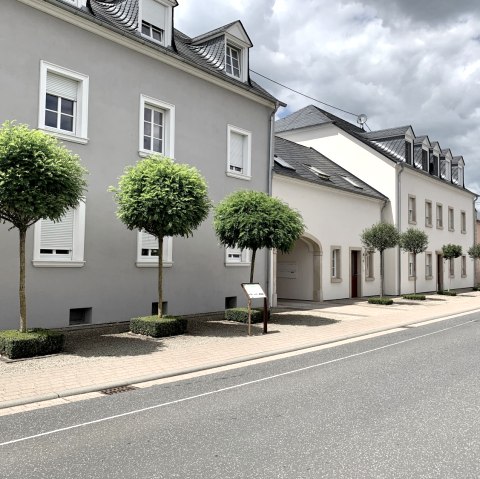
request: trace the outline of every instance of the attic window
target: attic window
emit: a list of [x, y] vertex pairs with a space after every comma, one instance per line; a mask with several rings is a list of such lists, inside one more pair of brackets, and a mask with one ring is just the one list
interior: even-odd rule
[[158, 42], [161, 43], [163, 42], [164, 32], [163, 30], [145, 21], [142, 21], [142, 34], [149, 37]]
[[345, 176], [341, 175], [341, 179], [342, 178], [349, 183], [355, 187], [361, 189], [363, 189], [363, 187], [354, 180], [352, 178]]
[[274, 155], [274, 161], [279, 165], [285, 168], [295, 171], [295, 168], [292, 166], [286, 161], [276, 155]]
[[310, 165], [304, 165], [308, 168], [307, 169], [320, 178], [324, 180], [329, 180], [330, 178], [330, 176], [318, 168]]
[[236, 78], [241, 78], [241, 52], [239, 49], [235, 48], [228, 44], [227, 43], [226, 50], [226, 57], [225, 70], [227, 74]]

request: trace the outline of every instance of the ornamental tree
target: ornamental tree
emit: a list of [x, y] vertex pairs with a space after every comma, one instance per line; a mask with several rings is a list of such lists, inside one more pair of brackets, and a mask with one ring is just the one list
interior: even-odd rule
[[221, 244], [227, 247], [237, 247], [242, 250], [250, 249], [252, 253], [250, 273], [250, 283], [253, 282], [255, 258], [257, 250], [265, 248], [270, 249], [274, 248], [284, 253], [289, 252], [304, 230], [303, 220], [300, 214], [278, 198], [273, 198], [262, 192], [247, 190], [233, 192], [219, 203], [215, 209], [214, 220], [215, 232]]
[[19, 232], [19, 286], [20, 332], [27, 332], [27, 322], [25, 280], [25, 249], [26, 235], [28, 228], [41, 219], [60, 221], [68, 209], [77, 207], [86, 190], [85, 169], [80, 165], [78, 156], [69, 151], [56, 138], [37, 130], [31, 130], [27, 125], [5, 122], [0, 129], [0, 221], [11, 223]]
[[404, 233], [400, 234], [399, 243], [400, 246], [404, 251], [413, 255], [414, 265], [414, 293], [416, 294], [416, 284], [417, 274], [416, 276], [417, 269], [416, 264], [417, 254], [424, 252], [428, 246], [428, 237], [426, 233], [422, 231], [415, 228], [408, 228]]
[[380, 266], [381, 288], [381, 292], [380, 296], [383, 297], [384, 293], [384, 251], [398, 245], [399, 241], [399, 234], [397, 229], [394, 225], [380, 222], [371, 226], [363, 231], [360, 237], [364, 246], [370, 249], [379, 251], [380, 255]]
[[480, 259], [480, 243], [478, 243], [469, 248], [468, 253], [469, 257], [475, 260]]
[[155, 154], [140, 161], [134, 166], [127, 167], [124, 173], [119, 179], [118, 187], [110, 187], [118, 204], [117, 216], [130, 230], [137, 229], [142, 230], [154, 236], [158, 241], [158, 255], [159, 259], [158, 276], [158, 317], [162, 317], [163, 287], [163, 239], [167, 236], [177, 236], [188, 237], [192, 235], [194, 230], [207, 218], [211, 205], [207, 192], [207, 185], [205, 180], [196, 168], [183, 164], [176, 163], [170, 158]]
[[[442, 245], [442, 254], [445, 261], [450, 260], [456, 259], [462, 255], [462, 249], [461, 245], [457, 245], [449, 243], [451, 244]], [[449, 291], [450, 289], [451, 279], [449, 274]]]

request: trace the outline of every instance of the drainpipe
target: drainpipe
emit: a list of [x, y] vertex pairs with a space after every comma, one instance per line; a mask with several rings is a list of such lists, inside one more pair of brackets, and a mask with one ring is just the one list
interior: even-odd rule
[[[473, 243], [472, 247], [476, 245], [478, 240], [477, 233], [477, 218], [476, 203], [479, 197], [479, 195], [475, 195], [474, 199], [473, 200]], [[473, 286], [476, 286], [477, 280], [477, 274], [478, 264], [479, 260], [475, 259], [474, 260], [474, 282]]]
[[[400, 171], [398, 172], [397, 179], [397, 228], [400, 233], [401, 231], [401, 175], [404, 170], [404, 163], [397, 163], [400, 167]], [[397, 278], [398, 283], [397, 290], [397, 295], [401, 295], [401, 277], [402, 279], [401, 270], [401, 250], [399, 246], [397, 246], [397, 265], [398, 263]]]
[[[269, 147], [268, 178], [267, 190], [269, 196], [272, 196], [272, 181], [273, 177], [274, 155], [274, 144], [275, 140], [274, 133], [274, 127], [275, 115], [277, 111], [281, 105], [281, 103], [277, 101], [274, 109], [270, 115]], [[267, 297], [268, 295], [270, 306], [273, 306], [273, 289], [272, 266], [272, 258], [273, 252], [268, 250], [267, 258], [266, 285]]]

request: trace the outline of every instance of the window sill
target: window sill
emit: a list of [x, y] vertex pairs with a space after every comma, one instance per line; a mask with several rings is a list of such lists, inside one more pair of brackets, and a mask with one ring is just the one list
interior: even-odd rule
[[88, 144], [89, 140], [88, 138], [77, 136], [73, 134], [64, 133], [64, 132], [58, 130], [50, 129], [45, 127], [43, 128], [41, 127], [38, 129], [57, 138], [62, 140], [69, 141], [74, 143], [83, 144]]
[[249, 181], [251, 180], [251, 176], [245, 175], [228, 171], [226, 173], [227, 176], [235, 178]]
[[448, 228], [449, 233], [450, 232], [454, 232], [455, 230], [452, 228]]
[[408, 220], [408, 224], [415, 225], [417, 224], [416, 220]]
[[425, 280], [432, 280], [433, 278], [433, 276], [425, 276]]
[[373, 277], [366, 277], [365, 280], [367, 282], [371, 282], [375, 281], [375, 278]]
[[[144, 158], [149, 157], [147, 156], [158, 155], [167, 157], [169, 156], [164, 153], [162, 153], [154, 151], [142, 150], [138, 150], [138, 153], [139, 157]], [[174, 158], [169, 157], [172, 159]]]
[[225, 263], [225, 267], [250, 267], [251, 265], [251, 263], [247, 263], [243, 262], [244, 263]]
[[462, 230], [464, 231], [461, 231], [461, 234], [466, 234], [466, 230]]
[[340, 278], [331, 278], [331, 283], [341, 283], [342, 281], [342, 279]]
[[465, 278], [468, 276], [466, 274], [462, 274], [461, 277], [461, 278]]
[[85, 266], [85, 261], [70, 261], [64, 260], [66, 261], [40, 260], [33, 260], [32, 263], [34, 267], [42, 267], [65, 268], [79, 268]]
[[432, 224], [430, 223], [431, 224], [426, 223], [425, 226], [426, 227], [428, 228], [432, 228]]
[[[139, 268], [158, 268], [158, 261], [156, 262], [150, 262], [138, 261], [134, 264]], [[171, 262], [163, 262], [163, 268], [169, 268], [173, 267], [173, 261]]]
[[441, 230], [443, 230], [443, 226], [437, 226], [436, 229]]
[[409, 274], [408, 279], [409, 281], [413, 281], [417, 278], [414, 276], [410, 276]]

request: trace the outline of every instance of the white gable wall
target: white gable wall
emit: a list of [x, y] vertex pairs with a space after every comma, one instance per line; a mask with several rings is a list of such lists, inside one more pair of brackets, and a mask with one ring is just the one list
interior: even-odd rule
[[[342, 191], [334, 188], [324, 187], [274, 174], [273, 181], [273, 196], [281, 198], [291, 206], [301, 212], [306, 226], [306, 237], [314, 238], [320, 243], [321, 257], [321, 291], [323, 300], [346, 298], [351, 296], [350, 255], [350, 248], [363, 250], [360, 238], [361, 231], [380, 220], [381, 210], [383, 205], [382, 201]], [[277, 263], [297, 261], [297, 279], [280, 278], [277, 287], [278, 297], [282, 297], [282, 292], [290, 290], [292, 294], [299, 294], [306, 290], [310, 291], [312, 286], [310, 269], [306, 271], [308, 278], [302, 279], [302, 269], [311, 265], [304, 265], [300, 257], [296, 258], [295, 254], [306, 253], [308, 248], [303, 241], [293, 255], [287, 257], [277, 252]], [[365, 267], [363, 253], [361, 263], [361, 284], [359, 296], [367, 296], [378, 295], [380, 290], [380, 277], [379, 273], [380, 261], [378, 253], [376, 253], [374, 263], [374, 280], [365, 281]], [[341, 282], [331, 282], [331, 246], [341, 247]]]

